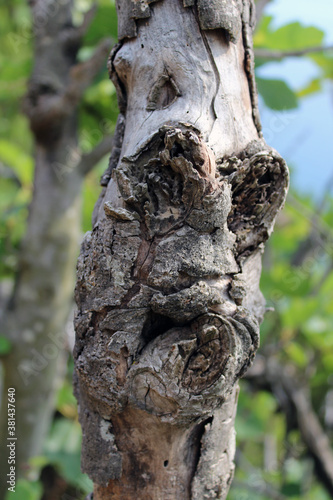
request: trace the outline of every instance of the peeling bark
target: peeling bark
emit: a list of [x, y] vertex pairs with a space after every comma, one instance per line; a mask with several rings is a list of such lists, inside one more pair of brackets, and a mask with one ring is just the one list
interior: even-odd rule
[[233, 476], [234, 422], [237, 400], [237, 381], [251, 363], [259, 343], [259, 325], [264, 312], [264, 301], [259, 289], [262, 247], [272, 230], [275, 217], [285, 198], [288, 176], [285, 162], [262, 140], [257, 110], [251, 39], [253, 5], [248, 1], [219, 2], [167, 0], [153, 1], [118, 1], [120, 43], [111, 53], [109, 66], [118, 94], [121, 117], [118, 122], [116, 147], [111, 156], [110, 167], [102, 179], [103, 190], [95, 210], [93, 230], [84, 239], [78, 264], [75, 364], [76, 368], [76, 394], [80, 404], [80, 419], [83, 430], [82, 467], [95, 482], [94, 499], [225, 499]]

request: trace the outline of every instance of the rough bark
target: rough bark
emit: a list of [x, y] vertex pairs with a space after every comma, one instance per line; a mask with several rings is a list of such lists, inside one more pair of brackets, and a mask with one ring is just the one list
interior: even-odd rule
[[55, 392], [65, 368], [66, 336], [65, 329], [69, 314], [73, 306], [73, 291], [75, 280], [75, 264], [78, 252], [80, 233], [80, 195], [84, 174], [91, 165], [91, 158], [82, 158], [78, 150], [76, 108], [82, 92], [100, 68], [103, 56], [105, 65], [109, 45], [97, 54], [88, 76], [83, 72], [84, 66], [76, 64], [76, 55], [83, 32], [72, 24], [72, 1], [36, 0], [30, 2], [35, 36], [35, 64], [29, 84], [24, 107], [35, 139], [35, 165], [33, 199], [31, 204], [25, 237], [20, 250], [18, 274], [13, 294], [4, 312], [1, 322], [1, 333], [6, 335], [12, 344], [11, 353], [2, 359], [4, 376], [2, 391], [1, 443], [3, 447], [0, 460], [1, 480], [0, 498], [7, 488], [8, 456], [7, 441], [7, 388], [16, 388], [16, 474], [20, 475], [28, 471], [28, 459], [41, 453], [41, 445], [49, 426], [54, 407]]
[[233, 476], [234, 439], [237, 381], [250, 364], [258, 346], [260, 321], [264, 312], [264, 301], [259, 289], [262, 246], [272, 230], [274, 219], [285, 198], [287, 186], [287, 169], [281, 157], [265, 144], [261, 136], [254, 76], [251, 33], [254, 16], [252, 3], [247, 0], [219, 1], [189, 0], [117, 1], [120, 43], [110, 55], [110, 73], [117, 89], [121, 114], [118, 123], [117, 138], [108, 169], [102, 179], [103, 189], [94, 214], [93, 229], [84, 239], [78, 264], [75, 364], [76, 368], [76, 389], [83, 432], [82, 467], [95, 482], [94, 499], [225, 499]]

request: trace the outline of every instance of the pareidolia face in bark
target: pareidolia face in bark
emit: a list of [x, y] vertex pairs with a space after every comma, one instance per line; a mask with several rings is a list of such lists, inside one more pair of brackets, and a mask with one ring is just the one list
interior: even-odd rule
[[[288, 177], [284, 161], [261, 140], [257, 110], [251, 46], [252, 2], [245, 0], [122, 0], [117, 2], [120, 41], [110, 56], [110, 72], [117, 89], [120, 112], [109, 169], [102, 178], [103, 191], [95, 211], [93, 231], [85, 237], [78, 264], [76, 339], [75, 358], [80, 417], [83, 428], [83, 468], [99, 485], [120, 477], [123, 460], [125, 478], [132, 476], [130, 462], [143, 450], [143, 423], [138, 431], [137, 418], [153, 424], [155, 431], [164, 434], [166, 444], [175, 429], [184, 429], [183, 437], [190, 449], [197, 447], [201, 438], [187, 441], [186, 432], [196, 437], [205, 420], [215, 418], [213, 434], [206, 437], [213, 442], [227, 420], [229, 424], [222, 453], [229, 469], [222, 465], [216, 475], [216, 498], [224, 498], [232, 476], [233, 438], [232, 428], [237, 381], [251, 362], [258, 346], [259, 324], [264, 312], [264, 302], [259, 287], [263, 243], [269, 236], [276, 215], [285, 198]], [[204, 499], [201, 486], [213, 459], [223, 464], [209, 449], [198, 465], [194, 456], [189, 471], [202, 468], [193, 481], [193, 499]], [[182, 483], [187, 499], [193, 475], [190, 471]], [[173, 465], [175, 471], [184, 456], [174, 444], [180, 455]], [[167, 498], [176, 498], [175, 490]], [[168, 482], [169, 476], [160, 474]], [[133, 443], [134, 451], [127, 449]]]
[[282, 198], [271, 193], [284, 192], [286, 173], [283, 161], [273, 152], [254, 152], [259, 145], [253, 143], [239, 158], [231, 157], [217, 164], [213, 154], [192, 127], [176, 128], [165, 125], [137, 155], [123, 158], [113, 173], [113, 201], [104, 203], [104, 215], [85, 240], [78, 267], [80, 294], [77, 298], [80, 306], [77, 328], [76, 365], [80, 383], [95, 401], [105, 419], [122, 410], [129, 404], [143, 409], [168, 421], [183, 423], [206, 417], [223, 402], [251, 361], [258, 345], [258, 324], [264, 307], [254, 270], [259, 266], [263, 240], [267, 238]]

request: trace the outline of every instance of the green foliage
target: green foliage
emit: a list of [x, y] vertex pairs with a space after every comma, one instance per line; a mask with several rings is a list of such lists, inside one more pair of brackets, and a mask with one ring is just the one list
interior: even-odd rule
[[84, 39], [84, 44], [88, 46], [91, 45], [95, 45], [103, 38], [112, 36], [114, 40], [117, 40], [117, 17], [116, 8], [113, 2], [109, 1], [104, 2], [99, 2], [99, 7], [87, 33]]
[[19, 479], [16, 484], [15, 493], [7, 492], [6, 499], [4, 500], [11, 500], [15, 498], [15, 500], [40, 500], [42, 492], [42, 487], [39, 481], [29, 481], [25, 479]]
[[296, 95], [290, 88], [283, 80], [269, 79], [264, 79], [257, 76], [257, 83], [258, 91], [263, 98], [266, 105], [270, 108], [276, 110], [286, 110], [296, 108], [298, 104]]
[[8, 140], [0, 140], [0, 158], [2, 162], [12, 168], [18, 177], [21, 183], [24, 184], [31, 182], [32, 175], [33, 169], [33, 161], [32, 157], [23, 150], [19, 149], [17, 144]]
[[[0, 86], [0, 107], [1, 111], [0, 124], [0, 278], [12, 276], [16, 266], [16, 253], [24, 231], [27, 212], [27, 206], [31, 198], [33, 162], [32, 155], [32, 142], [27, 122], [21, 111], [22, 99], [26, 90], [26, 83], [32, 68], [32, 44], [30, 10], [26, 2], [18, 0], [14, 2], [0, 5], [0, 39], [1, 43], [0, 62], [1, 81]], [[12, 170], [12, 177], [5, 174]]]
[[77, 403], [75, 398], [73, 394], [73, 388], [70, 380], [66, 379], [63, 385], [59, 390], [57, 397], [56, 406], [57, 411], [67, 418], [77, 418]]
[[81, 438], [81, 430], [79, 422], [63, 418], [55, 419], [55, 421], [45, 444], [44, 455], [46, 459], [46, 463], [53, 465], [67, 482], [76, 487], [82, 488], [84, 492], [89, 493], [92, 489], [92, 484], [89, 479], [82, 475], [80, 468]]
[[[331, 389], [333, 365], [333, 272], [331, 268], [332, 251], [329, 243], [324, 240], [333, 236], [330, 229], [333, 219], [332, 199], [328, 199], [320, 215], [310, 199], [293, 195], [277, 223], [275, 231], [266, 248], [266, 260], [271, 264], [264, 267], [261, 284], [267, 303], [274, 311], [268, 312], [261, 328], [261, 347], [258, 354], [274, 356], [282, 366], [293, 365], [296, 379], [310, 389], [314, 411], [322, 418], [326, 394]], [[272, 488], [277, 493], [288, 499], [330, 499], [322, 485], [318, 484], [312, 460], [308, 457], [299, 432], [287, 428], [285, 417], [272, 395], [262, 390], [254, 391], [249, 382], [244, 381], [241, 385], [236, 423], [238, 451], [239, 455], [235, 481], [228, 499], [263, 498], [258, 495]], [[276, 464], [274, 470], [265, 473], [265, 442], [268, 438], [275, 443]], [[305, 246], [306, 252], [298, 265], [292, 265], [291, 260], [304, 241], [310, 241], [316, 231], [325, 239], [313, 246]], [[252, 487], [258, 493], [257, 497], [247, 490]], [[253, 485], [254, 475], [257, 479]]]
[[[264, 16], [261, 21], [256, 31], [254, 38], [254, 47], [267, 49], [272, 51], [287, 52], [301, 50], [308, 48], [319, 47], [323, 44], [324, 32], [316, 27], [312, 26], [304, 26], [298, 22], [294, 22], [281, 27], [277, 29], [273, 29], [273, 18], [269, 16]], [[332, 53], [326, 53], [308, 54], [321, 70], [321, 77], [313, 79], [304, 88], [294, 92], [286, 82], [282, 80], [272, 80], [257, 77], [258, 90], [264, 101], [266, 106], [275, 110], [292, 109], [297, 107], [299, 97], [304, 97], [321, 90], [322, 82], [324, 78], [333, 78], [333, 60]], [[265, 58], [259, 57], [256, 60], [256, 67], [258, 68], [271, 61], [270, 57]]]
[[324, 32], [316, 27], [310, 26], [306, 27], [298, 22], [294, 22], [281, 27], [275, 30], [272, 27], [273, 18], [268, 16], [263, 17], [254, 37], [254, 43], [255, 47], [263, 47], [267, 49], [287, 51], [319, 46], [322, 44], [324, 36]]
[[10, 352], [12, 348], [12, 346], [9, 340], [4, 336], [0, 335], [0, 357]]
[[316, 78], [312, 80], [311, 80], [307, 86], [297, 92], [297, 96], [298, 98], [305, 97], [312, 94], [320, 91], [322, 87], [322, 82], [320, 78]]

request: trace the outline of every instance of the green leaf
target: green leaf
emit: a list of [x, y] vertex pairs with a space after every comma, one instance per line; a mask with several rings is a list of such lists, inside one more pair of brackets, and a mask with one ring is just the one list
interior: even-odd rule
[[12, 347], [12, 345], [10, 341], [5, 337], [1, 335], [0, 336], [0, 356], [6, 355], [7, 354], [11, 351]]
[[82, 224], [84, 232], [91, 230], [91, 215], [94, 208], [95, 204], [98, 199], [100, 192], [99, 180], [101, 176], [106, 169], [108, 164], [107, 158], [103, 158], [95, 168], [85, 180], [83, 191], [83, 201]]
[[332, 50], [326, 52], [311, 54], [308, 56], [322, 69], [324, 76], [324, 77], [328, 78], [333, 79], [333, 59]]
[[253, 414], [249, 414], [246, 419], [241, 418], [240, 416], [236, 416], [236, 424], [235, 426], [237, 434], [237, 438], [245, 440], [248, 439], [255, 439], [260, 438], [264, 435], [264, 430], [262, 422]]
[[299, 499], [301, 494], [301, 485], [298, 483], [288, 483], [282, 487], [281, 493], [289, 498], [292, 498]]
[[81, 433], [79, 424], [77, 422], [63, 418], [60, 418], [55, 421], [49, 436], [45, 445], [45, 453], [55, 453], [60, 451], [64, 451], [66, 453], [75, 453], [80, 450], [81, 442]]
[[314, 500], [312, 499], [319, 500], [331, 500], [332, 496], [327, 493], [324, 488], [320, 484], [316, 484], [307, 494], [302, 494], [302, 500]]
[[285, 347], [285, 351], [292, 362], [301, 368], [305, 368], [306, 367], [308, 363], [308, 359], [305, 351], [303, 347], [299, 344], [295, 342], [291, 342]]
[[298, 22], [294, 22], [281, 27], [276, 30], [271, 29], [271, 24], [272, 18], [266, 18], [262, 21], [254, 38], [254, 43], [255, 47], [263, 47], [269, 49], [287, 51], [307, 48], [321, 46], [324, 38], [324, 32], [316, 27], [310, 26], [305, 26]]
[[266, 105], [270, 108], [276, 110], [286, 110], [296, 108], [298, 104], [296, 95], [285, 82], [281, 80], [271, 79], [265, 79], [257, 77], [256, 79], [259, 93], [263, 98]]
[[50, 464], [54, 465], [59, 471], [62, 476], [71, 484], [78, 487], [87, 493], [91, 491], [93, 486], [91, 482], [86, 476], [81, 473], [80, 465], [81, 445], [81, 429], [79, 423], [76, 421], [60, 418], [55, 421], [46, 442], [44, 446], [44, 454], [47, 458]]
[[96, 45], [103, 38], [108, 37], [112, 37], [117, 41], [117, 15], [115, 5], [110, 3], [110, 5], [99, 6], [94, 18], [91, 24], [87, 33], [84, 38], [84, 45]]
[[296, 297], [296, 295], [290, 303], [289, 307], [282, 311], [281, 318], [284, 326], [288, 328], [297, 328], [306, 323], [312, 316], [316, 314], [319, 306], [319, 302], [317, 297], [313, 297], [309, 296], [305, 297]]
[[273, 18], [272, 16], [262, 16], [260, 23], [257, 27], [255, 33], [253, 40], [254, 47], [264, 47], [266, 46], [266, 42], [270, 35], [272, 31], [270, 28]]
[[14, 169], [19, 178], [22, 183], [26, 183], [30, 181], [31, 177], [31, 173], [33, 169], [33, 160], [31, 156], [22, 151], [21, 147], [13, 142], [6, 140], [0, 140], [0, 160]]
[[304, 97], [309, 95], [320, 91], [322, 87], [321, 83], [323, 82], [318, 78], [316, 78], [311, 81], [307, 86], [300, 90], [296, 94], [298, 98]]
[[68, 418], [75, 418], [77, 414], [77, 403], [75, 398], [73, 394], [73, 389], [69, 382], [65, 380], [65, 382], [58, 392], [57, 396], [56, 407], [59, 412]]

